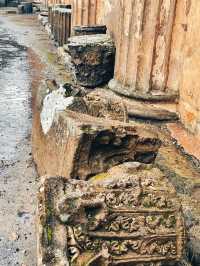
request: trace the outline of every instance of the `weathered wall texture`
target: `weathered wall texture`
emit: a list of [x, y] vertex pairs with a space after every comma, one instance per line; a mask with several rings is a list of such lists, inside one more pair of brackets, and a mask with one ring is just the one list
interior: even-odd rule
[[193, 133], [200, 136], [200, 44], [199, 46], [200, 38], [200, 21], [199, 17], [200, 11], [200, 0], [188, 0], [185, 11], [182, 7], [183, 17], [185, 13], [186, 14], [185, 18], [186, 22], [183, 26], [185, 27], [184, 54], [184, 58], [183, 69], [181, 79], [180, 90], [179, 113], [180, 111], [181, 118], [186, 128], [190, 130]]

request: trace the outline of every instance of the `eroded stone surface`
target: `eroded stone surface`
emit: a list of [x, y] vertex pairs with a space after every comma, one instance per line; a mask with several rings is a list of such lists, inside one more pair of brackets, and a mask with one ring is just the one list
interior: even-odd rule
[[111, 120], [118, 120], [122, 122], [128, 122], [128, 114], [126, 106], [123, 101], [119, 98], [111, 96], [109, 94], [106, 90], [98, 89], [96, 89], [96, 90], [88, 94], [84, 97], [84, 100], [87, 106], [88, 114], [93, 115], [91, 116], [99, 117]]
[[109, 35], [103, 34], [95, 34], [97, 35], [74, 36], [69, 39], [68, 47], [68, 51], [71, 56], [71, 59], [75, 69], [75, 75], [77, 83], [83, 86], [88, 87], [95, 87], [106, 83], [113, 77], [114, 67], [115, 51], [115, 47], [113, 42]]
[[58, 174], [62, 176], [80, 179], [87, 179], [94, 175], [105, 171], [109, 168], [122, 162], [129, 161], [137, 161], [147, 163], [153, 162], [155, 158], [161, 143], [154, 133], [142, 126], [125, 123], [112, 120], [97, 118], [80, 113], [67, 110], [56, 114], [52, 126], [46, 135], [41, 132], [40, 143], [35, 147], [34, 154], [36, 164], [40, 175], [45, 174], [56, 175]]
[[151, 166], [146, 166], [130, 162], [118, 166], [111, 169], [107, 172], [95, 177], [89, 182], [72, 180], [68, 181], [64, 178], [60, 177], [44, 177], [40, 188], [39, 199], [39, 235], [38, 239], [39, 243], [39, 265], [93, 265], [97, 266], [110, 265], [140, 265], [160, 265], [161, 262], [176, 262], [181, 259], [184, 246], [184, 228], [182, 214], [180, 204], [176, 197], [174, 189], [171, 185], [158, 169]]

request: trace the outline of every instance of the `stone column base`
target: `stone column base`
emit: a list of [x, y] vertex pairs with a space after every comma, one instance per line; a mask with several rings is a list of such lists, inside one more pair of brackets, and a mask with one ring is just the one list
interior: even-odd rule
[[177, 101], [179, 96], [178, 92], [172, 91], [167, 90], [162, 92], [163, 91], [152, 91], [147, 93], [135, 90], [130, 90], [130, 87], [127, 87], [122, 84], [118, 81], [114, 79], [112, 79], [109, 83], [109, 87], [111, 90], [128, 97], [140, 100], [159, 101], [163, 101], [176, 102], [176, 99]]

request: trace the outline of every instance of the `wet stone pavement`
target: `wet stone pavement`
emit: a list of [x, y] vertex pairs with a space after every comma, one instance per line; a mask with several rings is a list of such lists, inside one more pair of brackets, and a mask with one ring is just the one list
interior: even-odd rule
[[30, 139], [31, 133], [32, 116], [31, 111], [31, 83], [29, 67], [27, 56], [27, 48], [16, 41], [20, 39], [19, 32], [10, 29], [0, 17], [0, 266], [13, 265], [29, 266], [36, 265], [36, 250], [35, 227], [36, 185], [36, 172], [32, 160]]
[[1, 23], [0, 34], [0, 105], [0, 112], [1, 116], [0, 123], [0, 130], [1, 134], [0, 143], [0, 160], [6, 160], [15, 159], [17, 155], [16, 146], [20, 141], [24, 139], [30, 131], [30, 121], [28, 124], [27, 122], [30, 118], [30, 108], [29, 101], [31, 93], [30, 90], [30, 80], [28, 72], [28, 67], [26, 53], [26, 48], [17, 43], [14, 39], [14, 37], [11, 32], [9, 33], [4, 27]]

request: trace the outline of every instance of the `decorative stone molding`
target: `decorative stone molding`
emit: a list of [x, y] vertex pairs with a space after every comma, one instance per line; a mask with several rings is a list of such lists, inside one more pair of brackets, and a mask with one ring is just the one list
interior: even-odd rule
[[105, 93], [103, 98], [100, 90], [92, 91], [84, 97], [84, 89], [68, 84], [66, 84], [58, 89], [56, 83], [49, 81], [38, 89], [37, 104], [34, 118], [33, 135], [33, 153], [39, 175], [58, 175], [75, 178], [88, 179], [93, 175], [106, 170], [110, 167], [117, 164], [128, 160], [146, 163], [150, 163], [154, 161], [161, 143], [157, 134], [146, 125], [145, 126], [133, 123], [127, 123], [128, 119], [128, 115], [125, 105], [119, 97], [111, 97]]
[[116, 55], [115, 76], [109, 85], [112, 90], [130, 97], [147, 100], [175, 100], [178, 95], [177, 91], [173, 91], [168, 88], [167, 84], [169, 69], [170, 54], [172, 34], [173, 25], [175, 14], [176, 0], [140, 0], [136, 1], [130, 0], [126, 0], [122, 1], [119, 1], [120, 5], [118, 19], [119, 17], [119, 31], [116, 40], [116, 46], [117, 50]]
[[38, 219], [39, 228], [38, 241], [39, 250], [38, 259], [39, 257], [38, 265], [72, 265], [76, 266], [85, 265], [89, 266], [120, 265], [140, 265], [157, 266], [164, 262], [167, 265], [172, 262], [176, 263], [181, 260], [184, 247], [185, 234], [183, 216], [181, 210], [181, 206], [176, 196], [174, 188], [172, 186], [158, 169], [151, 166], [144, 166], [136, 163], [126, 163], [111, 169], [107, 172], [95, 177], [89, 182], [83, 181], [67, 180], [61, 177], [44, 177], [39, 194]]
[[136, 161], [149, 163], [154, 161], [160, 146], [160, 141], [155, 135], [147, 131], [142, 126], [141, 128], [128, 124], [116, 121], [100, 119], [90, 116], [76, 112], [66, 111], [56, 115], [51, 127], [45, 136], [43, 136], [43, 141], [37, 152], [43, 152], [43, 157], [36, 160], [36, 162], [40, 168], [45, 168], [46, 173], [50, 173], [59, 174], [63, 176], [78, 179], [88, 179], [94, 175], [105, 171], [111, 167], [125, 161]]

